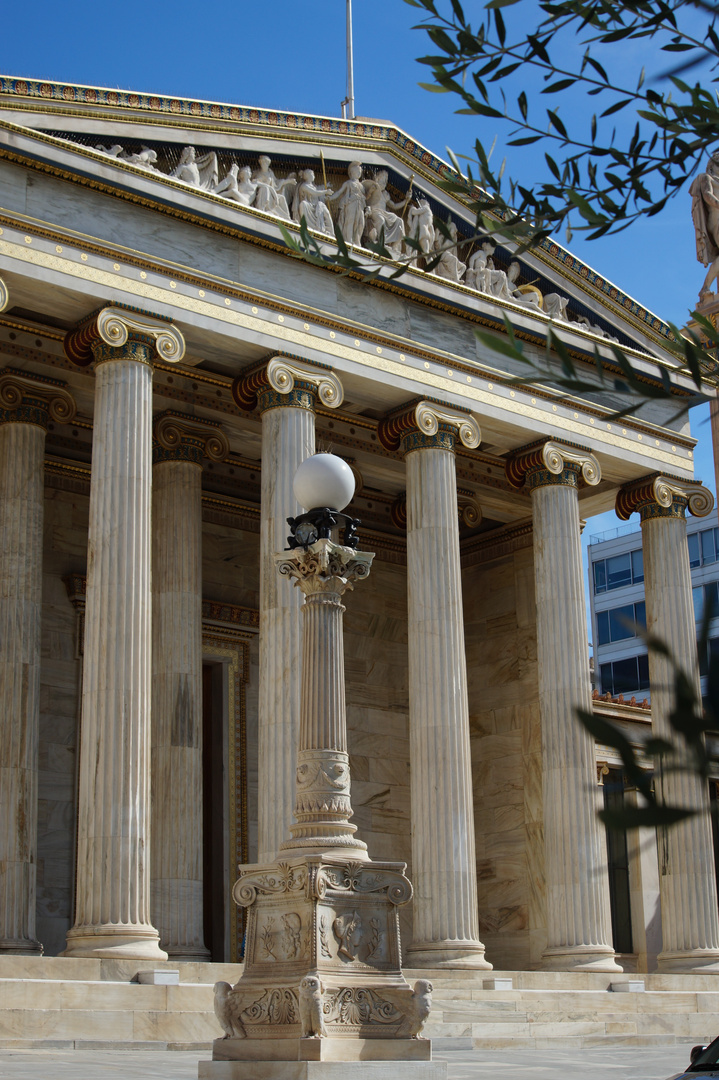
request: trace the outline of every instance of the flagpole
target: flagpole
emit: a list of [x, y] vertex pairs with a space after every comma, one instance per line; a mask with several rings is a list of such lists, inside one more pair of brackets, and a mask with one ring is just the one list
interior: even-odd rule
[[[347, 60], [347, 92], [345, 102], [343, 102], [343, 115], [346, 115], [351, 120], [355, 118], [353, 65], [352, 11], [352, 0], [347, 0], [346, 7], [346, 38]], [[345, 114], [345, 106], [348, 108]]]

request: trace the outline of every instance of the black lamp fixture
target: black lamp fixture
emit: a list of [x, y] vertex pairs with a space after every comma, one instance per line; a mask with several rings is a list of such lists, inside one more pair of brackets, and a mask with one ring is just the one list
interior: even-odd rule
[[357, 549], [359, 541], [357, 529], [361, 522], [341, 512], [352, 499], [355, 488], [354, 476], [348, 464], [342, 459], [331, 453], [318, 453], [308, 458], [299, 466], [293, 481], [293, 490], [299, 504], [308, 509], [296, 518], [287, 518], [292, 534], [287, 538], [289, 551], [301, 547], [306, 550], [319, 539], [330, 539], [332, 530], [339, 527], [343, 529], [341, 542], [344, 546]]

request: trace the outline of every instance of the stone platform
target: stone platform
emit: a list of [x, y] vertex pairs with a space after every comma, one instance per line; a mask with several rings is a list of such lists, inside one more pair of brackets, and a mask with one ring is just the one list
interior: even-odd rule
[[[446, 1049], [575, 1048], [602, 1045], [652, 1046], [702, 1042], [716, 1035], [716, 1016], [719, 1012], [719, 977], [708, 975], [659, 975], [492, 971], [492, 979], [511, 978], [514, 989], [485, 989], [486, 972], [417, 969], [404, 972], [410, 982], [427, 977], [434, 984], [433, 1009], [423, 1034], [432, 1040], [435, 1055]], [[209, 1052], [221, 1031], [213, 1011], [213, 984], [220, 979], [234, 984], [242, 973], [241, 965], [170, 962], [155, 965], [145, 962], [22, 956], [0, 957], [0, 1049], [194, 1049]], [[164, 968], [180, 970], [180, 985], [141, 984], [135, 981], [138, 971]], [[646, 990], [641, 993], [614, 993], [609, 984], [643, 979]]]

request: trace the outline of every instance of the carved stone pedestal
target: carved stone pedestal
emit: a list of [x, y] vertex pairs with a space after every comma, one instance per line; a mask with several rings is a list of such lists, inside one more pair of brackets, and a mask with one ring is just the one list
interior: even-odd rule
[[369, 573], [372, 556], [321, 538], [307, 550], [279, 556], [280, 572], [294, 579], [304, 593], [302, 690], [295, 813], [297, 821], [275, 860], [267, 864], [241, 867], [232, 893], [237, 904], [248, 909], [244, 973], [234, 988], [223, 982], [215, 984], [215, 1012], [226, 1036], [213, 1044], [213, 1061], [199, 1064], [200, 1080], [344, 1079], [349, 1075], [397, 1080], [445, 1080], [447, 1065], [431, 1063], [431, 1044], [419, 1034], [431, 1010], [431, 983], [420, 979], [412, 990], [402, 975], [398, 908], [410, 901], [413, 892], [403, 863], [371, 861], [351, 822], [350, 777], [346, 735], [341, 595]]

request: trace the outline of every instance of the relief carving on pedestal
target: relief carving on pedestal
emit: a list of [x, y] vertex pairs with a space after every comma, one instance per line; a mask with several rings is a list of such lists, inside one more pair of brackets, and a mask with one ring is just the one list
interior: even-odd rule
[[240, 870], [240, 875], [232, 890], [234, 900], [240, 907], [249, 907], [254, 903], [259, 893], [267, 894], [298, 893], [305, 891], [308, 878], [306, 866], [293, 866], [280, 861], [275, 868], [255, 873], [244, 873]]
[[318, 1038], [325, 1037], [327, 1033], [324, 1022], [322, 985], [319, 978], [314, 975], [307, 975], [300, 984], [298, 998], [302, 1038]]
[[333, 931], [339, 943], [338, 955], [343, 957], [352, 962], [358, 959], [356, 951], [361, 942], [363, 930], [359, 912], [355, 911], [338, 916], [332, 923]]
[[260, 998], [241, 1011], [240, 1020], [243, 1025], [271, 1025], [286, 1026], [298, 1023], [300, 1019], [300, 1014], [297, 990], [285, 987], [267, 989]]

